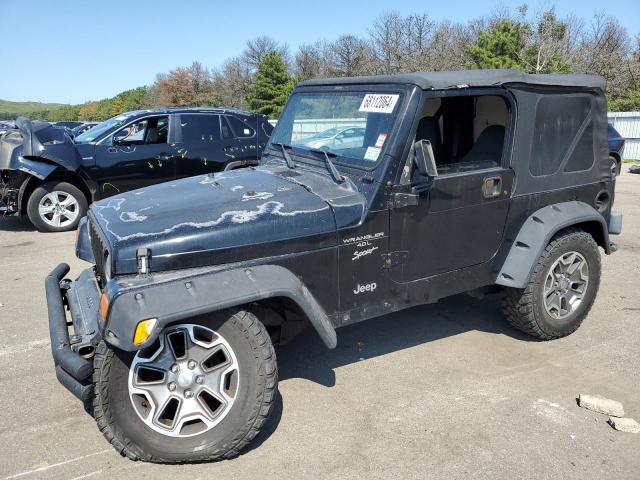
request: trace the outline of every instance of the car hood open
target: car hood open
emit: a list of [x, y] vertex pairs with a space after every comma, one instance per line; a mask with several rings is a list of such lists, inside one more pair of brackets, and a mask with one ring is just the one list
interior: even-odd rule
[[[71, 171], [75, 171], [80, 167], [82, 160], [81, 155], [73, 141], [61, 128], [57, 128], [47, 122], [33, 121], [20, 116], [16, 121], [17, 131], [6, 134], [0, 140], [0, 169], [8, 169], [21, 170], [35, 175], [42, 178], [49, 174], [57, 165]], [[33, 163], [43, 160], [51, 167], [42, 169]]]
[[338, 185], [324, 172], [300, 168], [293, 170], [278, 166], [263, 166], [188, 178], [133, 191], [94, 203], [90, 210], [91, 221], [98, 225], [101, 241], [107, 249], [112, 270], [115, 274], [135, 273], [137, 269], [136, 255], [139, 249], [148, 249], [151, 255], [150, 266], [152, 271], [159, 271], [227, 263], [312, 250], [336, 245], [336, 228], [361, 223], [364, 214], [365, 200], [349, 180]]

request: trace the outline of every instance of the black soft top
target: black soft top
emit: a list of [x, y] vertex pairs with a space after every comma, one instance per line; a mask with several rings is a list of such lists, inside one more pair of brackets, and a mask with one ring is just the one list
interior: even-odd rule
[[584, 88], [598, 88], [604, 92], [606, 84], [605, 79], [597, 75], [575, 74], [529, 74], [513, 69], [492, 69], [490, 70], [469, 70], [409, 73], [405, 74], [315, 79], [302, 82], [298, 86], [323, 86], [353, 84], [413, 84], [425, 90], [454, 88], [459, 86], [484, 87], [511, 84], [525, 84], [545, 86], [560, 86]]

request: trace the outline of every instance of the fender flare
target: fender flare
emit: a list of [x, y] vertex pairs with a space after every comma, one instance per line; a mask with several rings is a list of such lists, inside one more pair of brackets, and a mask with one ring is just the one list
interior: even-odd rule
[[[122, 288], [113, 280], [108, 283], [106, 289], [110, 298], [110, 306], [102, 337], [109, 343], [125, 351], [133, 351], [141, 349], [155, 341], [159, 333], [165, 326], [187, 318], [274, 297], [287, 297], [299, 305], [328, 348], [335, 348], [337, 341], [336, 332], [324, 310], [300, 279], [284, 267], [273, 265], [261, 265], [222, 271], [208, 271], [176, 277], [175, 272], [150, 276], [150, 284]], [[133, 345], [134, 332], [138, 321], [157, 317], [156, 324], [149, 339], [141, 345]]]
[[[522, 226], [496, 278], [495, 283], [503, 286], [515, 288], [525, 288], [531, 273], [538, 259], [555, 234], [562, 229], [576, 225], [584, 224], [595, 225], [599, 236], [596, 240], [605, 250], [606, 254], [610, 253], [610, 246], [608, 228], [604, 217], [593, 207], [583, 202], [571, 201], [551, 205], [541, 208], [528, 217]], [[594, 233], [591, 229], [590, 233]]]

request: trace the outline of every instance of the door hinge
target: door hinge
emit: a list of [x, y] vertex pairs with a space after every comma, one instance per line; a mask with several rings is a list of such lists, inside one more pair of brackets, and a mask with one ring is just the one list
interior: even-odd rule
[[381, 255], [383, 262], [383, 268], [387, 269], [402, 264], [407, 260], [409, 255], [408, 251], [397, 251], [393, 252], [386, 253]]
[[412, 205], [418, 205], [418, 201], [419, 197], [416, 193], [409, 193], [397, 192], [392, 194], [392, 208], [400, 208]]

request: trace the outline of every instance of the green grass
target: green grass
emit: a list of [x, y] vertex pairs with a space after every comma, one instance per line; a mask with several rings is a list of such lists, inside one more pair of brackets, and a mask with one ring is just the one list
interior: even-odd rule
[[28, 102], [14, 102], [0, 99], [0, 115], [12, 115], [16, 116], [31, 112], [51, 110], [64, 106], [64, 104], [54, 103]]

